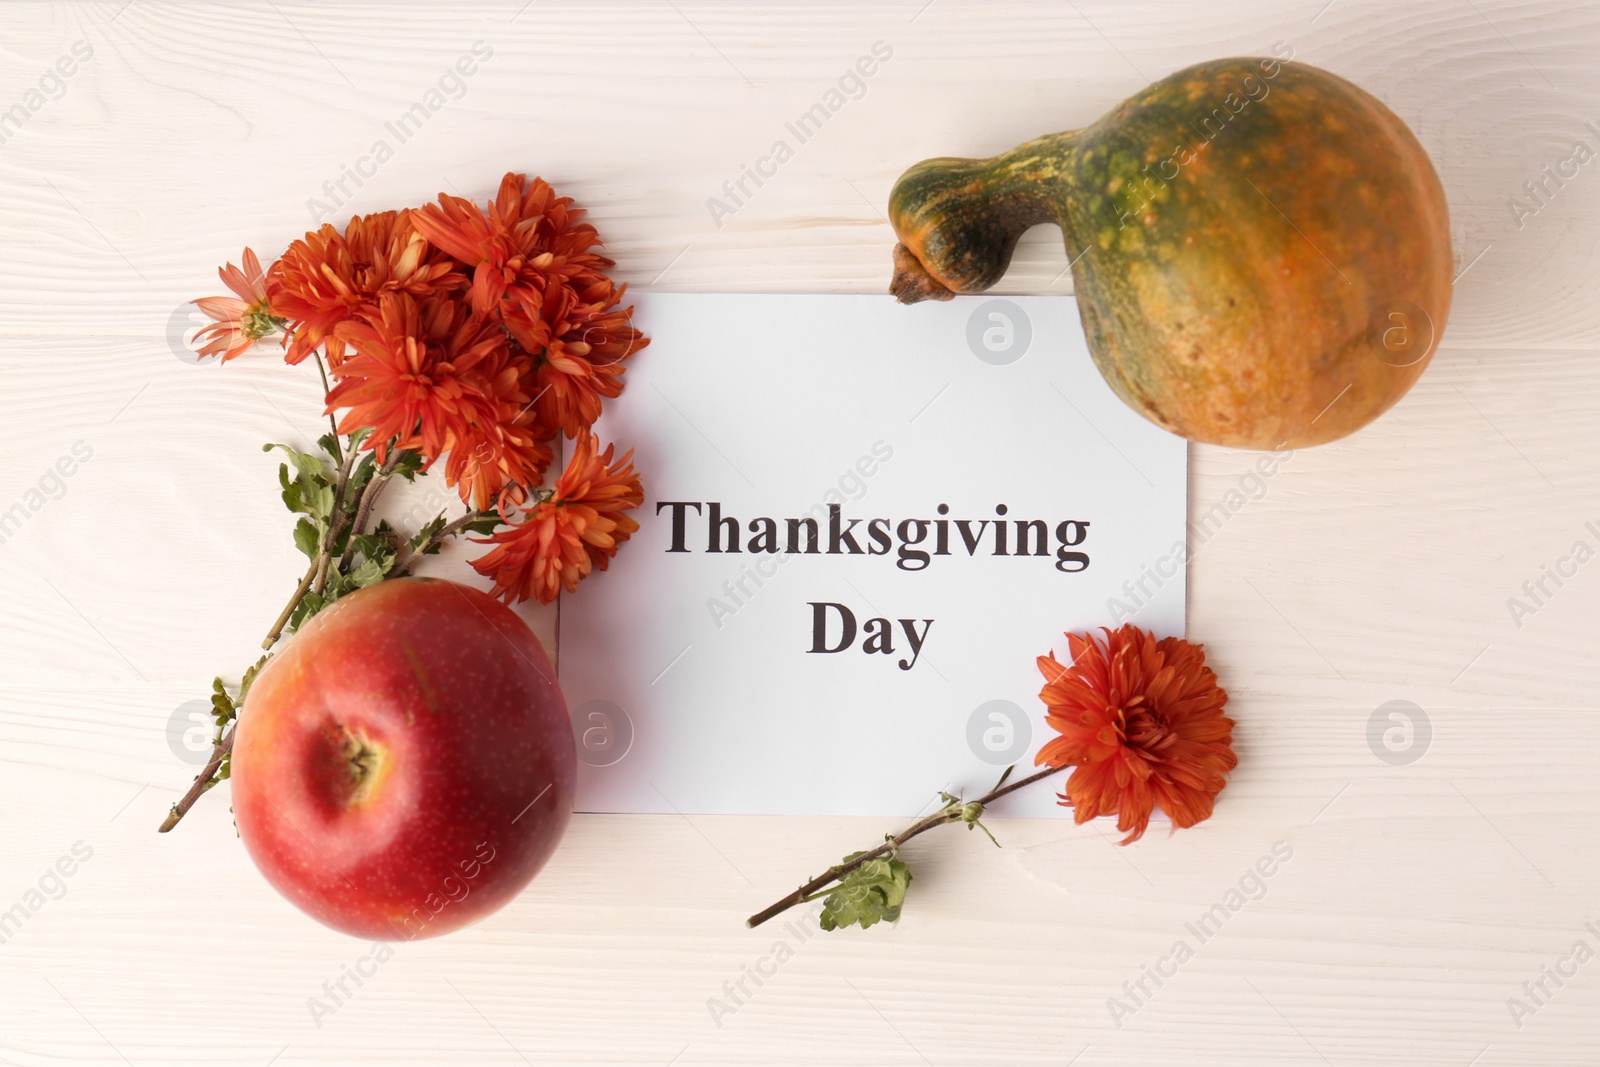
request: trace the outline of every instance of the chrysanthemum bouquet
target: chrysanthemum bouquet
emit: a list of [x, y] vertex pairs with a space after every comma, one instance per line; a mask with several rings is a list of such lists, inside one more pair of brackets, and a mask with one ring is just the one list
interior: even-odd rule
[[[264, 642], [265, 649], [344, 593], [406, 573], [457, 534], [476, 533], [489, 548], [470, 563], [505, 601], [550, 601], [608, 562], [639, 525], [627, 513], [644, 499], [630, 451], [619, 458], [591, 432], [605, 399], [620, 395], [625, 361], [646, 345], [608, 272], [614, 262], [598, 252], [599, 236], [570, 198], [558, 196], [545, 180], [509, 173], [487, 206], [445, 194], [422, 208], [354, 217], [342, 233], [329, 224], [295, 242], [264, 270], [253, 250], [218, 272], [234, 295], [195, 301], [212, 321], [195, 335], [201, 356], [231, 360], [266, 338], [280, 336], [286, 363], [315, 362], [322, 376], [330, 428], [312, 452], [278, 444], [290, 460], [279, 469], [283, 501], [298, 516], [294, 541], [309, 559], [309, 566]], [[465, 513], [404, 531], [373, 515], [379, 496], [395, 476], [409, 480], [437, 466], [465, 504]], [[263, 656], [234, 693], [218, 679], [212, 695], [217, 721], [213, 758], [162, 828], [169, 830], [201, 794], [227, 776], [231, 723]], [[564, 468], [551, 486], [543, 485], [560, 435], [573, 442]]]

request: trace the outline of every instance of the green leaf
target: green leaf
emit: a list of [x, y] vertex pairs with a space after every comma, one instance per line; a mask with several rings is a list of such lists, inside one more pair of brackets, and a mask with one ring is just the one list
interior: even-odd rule
[[219, 729], [234, 718], [237, 712], [235, 702], [229, 694], [220, 677], [216, 677], [213, 682], [211, 700], [212, 707], [215, 724]]
[[325, 523], [329, 521], [333, 512], [335, 494], [332, 486], [324, 483], [311, 485], [304, 494], [308, 506], [306, 510]]
[[[880, 921], [895, 922], [899, 917], [912, 876], [909, 866], [891, 853], [868, 861], [846, 874], [835, 889], [828, 893], [820, 919], [821, 928], [826, 932], [858, 923], [864, 930]], [[845, 857], [844, 862], [849, 863], [864, 853], [858, 852]]]
[[298, 450], [286, 444], [272, 443], [262, 447], [265, 452], [274, 448], [281, 449], [290, 457], [300, 476], [313, 480], [327, 481], [327, 473], [321, 458]]
[[492, 534], [501, 524], [501, 517], [497, 514], [493, 514], [468, 524], [464, 528], [465, 532], [485, 536]]
[[283, 502], [290, 511], [310, 515], [325, 522], [331, 517], [334, 495], [332, 486], [335, 475], [332, 468], [320, 457], [301, 452], [285, 444], [275, 443], [264, 446], [264, 450], [279, 449], [291, 458], [295, 474], [291, 479], [289, 465], [280, 465], [279, 474]]
[[408, 450], [401, 453], [400, 458], [393, 469], [393, 473], [399, 475], [409, 482], [414, 480], [416, 476], [423, 468], [423, 457], [417, 452]]
[[238, 698], [231, 697], [220, 676], [213, 679], [211, 699], [214, 728], [211, 740], [213, 745], [220, 744], [222, 738], [228, 724], [237, 718], [239, 704], [242, 702], [242, 695]]
[[397, 550], [397, 540], [392, 529], [386, 527], [385, 523], [380, 523], [378, 529], [371, 533], [352, 535], [349, 539], [356, 551], [366, 559], [391, 559]]
[[295, 631], [307, 620], [329, 603], [332, 598], [325, 598], [313, 593], [307, 592], [295, 609], [291, 616], [286, 628], [291, 632]]
[[[416, 535], [409, 539], [409, 544], [413, 551], [419, 552], [423, 551], [423, 546], [447, 524], [443, 511], [422, 526]], [[427, 554], [439, 552], [440, 545], [435, 545], [427, 550]]]
[[345, 577], [345, 584], [350, 588], [362, 588], [382, 580], [387, 570], [385, 563], [381, 558], [373, 558], [365, 561], [350, 572]]
[[297, 548], [309, 558], [315, 558], [320, 540], [320, 533], [318, 527], [309, 518], [303, 517], [297, 521], [294, 531], [294, 542]]
[[[393, 527], [385, 520], [380, 520], [373, 531], [369, 533], [351, 534], [348, 538], [351, 548], [361, 556], [362, 563], [352, 570], [339, 575], [339, 590], [345, 592], [372, 584], [389, 572], [399, 548], [401, 538]], [[378, 577], [371, 577], [375, 571]]]
[[374, 455], [369, 452], [364, 454], [354, 467], [347, 482], [345, 498], [352, 511], [355, 503], [360, 493], [371, 479], [376, 470], [376, 461]]
[[251, 667], [247, 668], [243, 675], [238, 696], [236, 700], [236, 705], [242, 705], [252, 685], [262, 669], [271, 657], [271, 653], [264, 653]]

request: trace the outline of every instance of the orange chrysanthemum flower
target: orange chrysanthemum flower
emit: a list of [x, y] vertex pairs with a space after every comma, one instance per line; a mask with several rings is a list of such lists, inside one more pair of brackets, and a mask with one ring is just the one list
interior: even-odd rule
[[195, 334], [194, 342], [202, 344], [198, 351], [203, 358], [220, 354], [224, 363], [245, 351], [261, 338], [269, 335], [284, 325], [284, 320], [272, 314], [269, 303], [266, 280], [255, 252], [246, 246], [242, 256], [242, 269], [230, 263], [219, 269], [219, 277], [238, 298], [222, 297], [199, 298], [193, 302], [213, 321]]
[[[523, 503], [527, 496], [527, 488], [542, 481], [554, 454], [548, 443], [555, 433], [544, 428], [526, 403], [518, 406], [500, 399], [495, 403], [500, 415], [498, 421], [478, 423], [463, 436], [452, 440], [445, 458], [446, 483], [456, 487], [463, 500], [477, 510], [486, 510], [493, 504], [502, 508]], [[515, 382], [515, 373], [510, 378], [497, 380]]]
[[1115, 813], [1126, 845], [1143, 836], [1154, 807], [1167, 813], [1175, 827], [1189, 827], [1211, 816], [1214, 800], [1238, 760], [1231, 747], [1232, 720], [1222, 714], [1228, 696], [1204, 662], [1203, 648], [1174, 637], [1160, 639], [1132, 625], [1106, 631], [1104, 644], [1089, 635], [1067, 634], [1073, 660], [1065, 668], [1051, 655], [1037, 659], [1047, 682], [1039, 695], [1047, 706], [1046, 723], [1061, 735], [1041, 747], [1035, 763], [1052, 767], [1075, 766], [1060, 801], [1074, 809], [1076, 823]]
[[483, 509], [509, 485], [539, 484], [552, 455], [527, 395], [520, 388], [521, 371], [513, 361], [507, 337], [497, 324], [476, 317], [458, 300], [435, 298], [418, 303], [403, 293], [382, 294], [377, 309], [338, 325], [335, 335], [349, 347], [348, 357], [333, 370], [338, 381], [327, 397], [327, 411], [347, 409], [338, 429], [344, 433], [371, 426], [366, 444], [383, 460], [392, 439], [395, 447], [419, 450], [429, 465], [447, 453], [446, 477], [476, 508]]
[[465, 286], [467, 281], [450, 258], [431, 246], [413, 226], [414, 213], [404, 209], [354, 217], [341, 235], [330, 223], [292, 243], [267, 274], [273, 313], [290, 321], [289, 335], [285, 338], [286, 362], [297, 363], [323, 344], [331, 365], [337, 365], [344, 356], [344, 344], [335, 327], [376, 304], [384, 293], [404, 293], [419, 299]]
[[631, 450], [613, 463], [614, 444], [600, 453], [595, 437], [587, 431], [578, 434], [570, 461], [552, 489], [541, 491], [542, 498], [518, 522], [479, 542], [496, 546], [471, 566], [494, 581], [493, 594], [509, 603], [533, 598], [547, 604], [564, 589], [570, 593], [595, 566], [604, 571], [619, 545], [638, 529], [638, 522], [624, 513], [640, 505], [644, 499], [639, 477], [633, 468]]
[[600, 243], [595, 227], [580, 220], [584, 213], [569, 197], [557, 197], [548, 183], [537, 177], [529, 184], [523, 174], [508, 173], [486, 211], [467, 199], [440, 193], [438, 203], [427, 205], [414, 214], [413, 224], [430, 242], [472, 269], [472, 305], [479, 315], [500, 307], [509, 328], [528, 350], [538, 352], [543, 342], [527, 330], [537, 323], [546, 289], [576, 280], [581, 283], [600, 276], [614, 261], [590, 250]]
[[649, 343], [631, 324], [632, 309], [616, 307], [627, 287], [617, 287], [600, 275], [579, 290], [563, 285], [547, 290], [539, 319], [530, 329], [542, 344], [530, 388], [542, 422], [573, 437], [596, 422], [604, 398], [615, 398], [622, 390], [623, 361]]

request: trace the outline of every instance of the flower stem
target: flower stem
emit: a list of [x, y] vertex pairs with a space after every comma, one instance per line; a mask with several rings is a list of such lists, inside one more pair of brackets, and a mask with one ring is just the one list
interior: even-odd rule
[[423, 557], [471, 524], [489, 517], [492, 513], [487, 511], [469, 510], [437, 531], [402, 563], [394, 567], [385, 575], [385, 579], [406, 576]]
[[165, 833], [174, 828], [200, 797], [216, 785], [221, 779], [216, 775], [223, 760], [231, 751], [234, 738], [234, 727], [230, 725], [227, 734], [218, 741], [208, 762], [185, 795], [173, 805], [157, 832]]
[[[391, 447], [388, 457], [383, 464], [373, 475], [364, 488], [358, 504], [352, 529], [353, 533], [359, 533], [363, 530], [372, 510], [393, 472], [405, 454], [405, 450]], [[357, 548], [353, 537], [347, 544], [339, 562], [341, 570], [348, 567]]]
[[[819, 892], [867, 862], [894, 851], [907, 841], [930, 829], [953, 822], [965, 821], [964, 803], [949, 803], [943, 809], [914, 823], [899, 834], [889, 838], [882, 844], [846, 862], [831, 867], [821, 875], [761, 911], [750, 916], [746, 921], [747, 927], [756, 927], [786, 910], [823, 894]], [[1066, 767], [1045, 769], [1025, 778], [999, 786], [972, 803], [983, 807], [1010, 793], [1051, 776]]]
[[[334, 415], [330, 410], [327, 415], [332, 433], [333, 453], [336, 463], [344, 464], [341, 455], [340, 435]], [[332, 390], [326, 366], [320, 351], [312, 353], [322, 380], [325, 397]], [[353, 442], [350, 451], [355, 451]]]
[[[323, 532], [323, 542], [319, 549], [319, 557], [317, 574], [311, 592], [320, 596], [325, 588], [331, 560], [331, 551], [343, 530], [345, 518], [348, 510], [346, 499], [350, 476], [357, 452], [353, 437], [350, 446], [345, 452], [341, 461], [334, 491], [334, 504], [329, 520]], [[361, 532], [359, 526], [351, 532]], [[337, 448], [337, 436], [335, 436], [335, 448]], [[341, 568], [346, 565], [342, 559]]]
[[260, 646], [264, 649], [269, 649], [276, 643], [293, 612], [310, 589], [326, 559], [325, 551], [322, 551], [311, 564], [302, 580], [286, 604]]

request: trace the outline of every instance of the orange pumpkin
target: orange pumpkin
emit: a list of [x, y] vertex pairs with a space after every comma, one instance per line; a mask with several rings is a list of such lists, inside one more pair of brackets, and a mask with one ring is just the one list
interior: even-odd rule
[[1104, 378], [1122, 399], [1157, 424], [1192, 440], [1246, 448], [1302, 447], [1335, 440], [1369, 423], [1398, 400], [1425, 370], [1446, 321], [1451, 295], [1452, 253], [1445, 196], [1429, 158], [1405, 124], [1379, 100], [1342, 78], [1300, 63], [1239, 57], [1190, 67], [1146, 88], [1085, 129], [1043, 136], [990, 159], [931, 158], [908, 169], [890, 195], [890, 217], [899, 238], [891, 291], [906, 303], [986, 290], [1002, 277], [1021, 232], [1040, 222], [1056, 222], [1063, 232], [1089, 348]]

